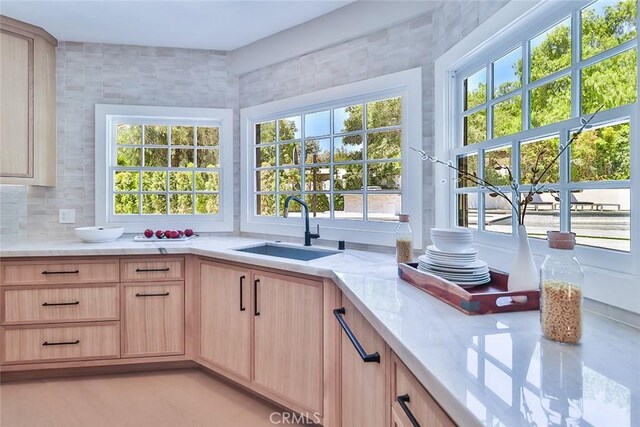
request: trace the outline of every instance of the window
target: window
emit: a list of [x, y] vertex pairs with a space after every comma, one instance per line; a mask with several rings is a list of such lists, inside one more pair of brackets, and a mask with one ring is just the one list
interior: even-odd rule
[[[409, 138], [420, 129], [420, 93], [409, 94], [409, 86], [420, 86], [420, 69], [396, 74], [245, 109], [242, 121], [247, 132], [243, 138], [246, 185], [243, 230], [264, 232], [264, 224], [280, 225], [279, 234], [300, 235], [301, 207], [293, 202], [289, 208], [289, 218], [284, 218], [284, 200], [294, 194], [309, 205], [309, 215], [322, 226], [321, 237], [357, 241], [357, 230], [369, 231], [369, 239], [361, 239], [366, 243], [392, 244], [389, 235], [394, 231], [398, 213], [413, 211], [412, 226], [420, 221], [419, 194], [415, 198], [409, 190], [418, 183], [406, 185], [413, 175], [419, 178], [419, 163], [412, 167], [405, 159]], [[372, 233], [387, 234], [372, 243]], [[356, 231], [348, 237], [341, 233], [348, 229]]]
[[[548, 7], [544, 14], [488, 45], [454, 70], [455, 82], [452, 95], [454, 133], [449, 158], [462, 168], [509, 192], [510, 179], [518, 180], [522, 192], [528, 191], [535, 175], [557, 155], [581, 125], [581, 117], [588, 117], [602, 105], [602, 109], [586, 129], [548, 172], [541, 182], [558, 193], [538, 193], [529, 205], [525, 222], [530, 237], [546, 239], [546, 230], [559, 229], [576, 232], [579, 245], [628, 253], [632, 246], [632, 151], [637, 149], [638, 121], [637, 0], [600, 0], [592, 3], [582, 2]], [[494, 236], [515, 234], [516, 226], [509, 204], [464, 179], [453, 179], [456, 183], [451, 190], [458, 196], [453, 198], [452, 223], [459, 226], [476, 228], [489, 242]], [[519, 196], [512, 191], [512, 200]]]
[[96, 197], [96, 217], [99, 223], [113, 223], [124, 224], [127, 232], [138, 232], [147, 228], [191, 227], [201, 231], [219, 231], [232, 229], [232, 176], [231, 161], [231, 110], [97, 105], [96, 113], [96, 139], [99, 146], [96, 153], [97, 162]]

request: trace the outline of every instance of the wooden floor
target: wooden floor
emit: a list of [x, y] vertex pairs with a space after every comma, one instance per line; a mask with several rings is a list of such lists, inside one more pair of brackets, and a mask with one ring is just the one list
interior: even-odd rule
[[0, 384], [0, 427], [96, 427], [197, 426], [244, 427], [275, 426], [270, 420], [271, 413], [281, 411], [268, 403], [221, 382], [197, 369], [181, 369], [181, 370], [96, 376], [77, 378], [38, 380]]

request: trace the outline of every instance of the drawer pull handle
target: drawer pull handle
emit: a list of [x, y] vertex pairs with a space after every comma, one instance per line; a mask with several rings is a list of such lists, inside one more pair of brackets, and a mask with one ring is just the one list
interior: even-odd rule
[[79, 338], [78, 340], [66, 342], [51, 342], [51, 343], [46, 341], [41, 345], [45, 346], [49, 346], [66, 345], [72, 345], [79, 344], [80, 342]]
[[254, 315], [259, 317], [260, 313], [258, 310], [258, 285], [260, 281], [260, 279], [256, 279], [255, 281], [254, 279]]
[[420, 427], [419, 423], [409, 408], [407, 404], [408, 403], [410, 402], [410, 398], [408, 394], [404, 394], [404, 395], [397, 396], [397, 401], [399, 405], [400, 405], [413, 427]]
[[143, 294], [137, 293], [136, 292], [135, 297], [153, 297], [160, 296], [165, 297], [163, 296], [168, 296], [171, 294], [168, 292], [164, 292], [166, 293], [155, 293]]
[[50, 303], [46, 302], [41, 305], [45, 307], [58, 306], [64, 306], [79, 305], [80, 303], [80, 301], [76, 301], [74, 302], [56, 303]]
[[168, 267], [164, 268], [156, 268], [144, 269], [136, 268], [135, 272], [165, 272], [170, 271], [170, 268]]
[[240, 277], [239, 283], [240, 293], [240, 311], [245, 311], [246, 309], [243, 305], [243, 283], [245, 278], [245, 274]]
[[67, 274], [78, 274], [79, 272], [79, 270], [66, 271], [45, 271], [47, 270], [41, 272], [43, 273], [41, 274], [46, 275]]
[[360, 356], [365, 363], [370, 362], [375, 362], [380, 363], [380, 356], [378, 352], [367, 354], [366, 352], [346, 322], [343, 316], [347, 310], [343, 307], [332, 310], [334, 314], [341, 326], [343, 330], [354, 346]]

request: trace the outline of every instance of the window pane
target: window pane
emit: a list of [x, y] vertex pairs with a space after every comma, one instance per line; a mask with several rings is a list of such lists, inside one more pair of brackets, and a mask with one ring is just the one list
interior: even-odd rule
[[367, 166], [367, 188], [373, 191], [381, 189], [384, 190], [399, 190], [401, 187], [402, 168], [400, 162], [385, 162], [383, 163], [369, 163]]
[[[533, 184], [534, 180], [538, 180], [543, 172], [556, 156], [559, 151], [559, 137], [551, 137], [542, 140], [522, 141], [520, 148], [520, 183], [529, 184]], [[554, 183], [559, 182], [559, 163], [557, 160], [539, 182], [544, 183]]]
[[117, 127], [117, 144], [126, 145], [140, 145], [142, 142], [142, 125], [137, 125], [119, 124]]
[[279, 165], [296, 165], [300, 164], [300, 158], [301, 154], [300, 143], [296, 142], [297, 143], [278, 144], [279, 156]]
[[401, 211], [401, 194], [375, 194], [371, 192], [367, 194], [367, 220], [374, 221], [397, 221], [397, 216]]
[[637, 100], [637, 51], [633, 49], [583, 69], [582, 74], [582, 114], [593, 113], [601, 104], [606, 109], [633, 103]]
[[261, 170], [256, 172], [256, 191], [267, 192], [271, 191], [275, 191], [276, 183], [276, 170]]
[[306, 163], [328, 163], [331, 161], [330, 156], [330, 138], [325, 138], [323, 139], [310, 139], [305, 142], [305, 149]]
[[580, 244], [630, 252], [630, 189], [595, 189], [572, 193], [570, 197], [571, 207], [571, 231], [576, 232], [576, 242]]
[[518, 88], [521, 87], [522, 77], [522, 47], [517, 47], [517, 48], [508, 53], [493, 63], [493, 98], [509, 93]]
[[334, 109], [334, 133], [341, 133], [361, 130], [363, 122], [363, 107], [361, 103], [360, 105], [355, 105]]
[[284, 141], [296, 139], [300, 139], [301, 119], [300, 115], [282, 119], [278, 120], [279, 131], [278, 133], [279, 137], [279, 141]]
[[256, 167], [267, 167], [276, 165], [276, 149], [275, 145], [269, 145], [271, 146], [259, 147], [256, 148]]
[[196, 194], [196, 214], [219, 214], [219, 196], [216, 194]]
[[400, 130], [396, 130], [392, 131], [371, 133], [367, 134], [367, 159], [392, 159], [401, 157], [402, 149], [402, 139]]
[[170, 176], [169, 189], [172, 191], [192, 191], [193, 187], [193, 172], [170, 172]]
[[163, 215], [167, 214], [167, 196], [163, 194], [143, 194], [143, 214], [159, 215]]
[[494, 138], [512, 134], [522, 130], [522, 95], [516, 95], [504, 101], [495, 104], [493, 108], [493, 133]]
[[362, 135], [350, 135], [352, 136], [338, 137], [334, 137], [334, 162], [355, 161], [362, 160]]
[[194, 157], [194, 149], [179, 149], [171, 148], [171, 167], [193, 167]]
[[145, 160], [144, 161], [145, 166], [150, 167], [168, 167], [168, 149], [164, 148], [160, 149], [145, 148], [144, 151]]
[[255, 132], [256, 144], [262, 144], [275, 142], [276, 138], [276, 124], [275, 120], [267, 122], [259, 123], [255, 125]]
[[401, 124], [402, 115], [401, 108], [401, 98], [399, 97], [389, 99], [376, 101], [367, 103], [367, 129], [372, 129], [376, 128], [392, 126]]
[[[493, 197], [488, 193], [484, 193], [485, 209], [484, 220], [485, 230], [499, 233], [508, 234], [512, 234], [512, 208], [508, 201], [499, 196]], [[512, 200], [510, 196], [508, 200]]]
[[483, 68], [464, 80], [464, 111], [486, 102], [486, 68]]
[[511, 168], [511, 146], [505, 146], [485, 151], [485, 159], [484, 180], [495, 186], [510, 185], [509, 172], [506, 168]]
[[530, 80], [534, 81], [570, 66], [571, 64], [571, 21], [568, 17], [566, 20], [550, 28], [534, 38], [530, 42], [531, 57], [530, 72]]
[[[300, 204], [296, 202], [292, 201], [289, 205], [288, 212], [288, 217], [298, 218], [302, 218], [302, 208]], [[293, 194], [278, 194], [279, 204], [279, 216], [284, 218], [284, 205], [287, 198], [292, 195], [298, 198], [303, 197], [298, 193]]]
[[170, 194], [170, 214], [193, 214], [193, 194]]
[[171, 145], [188, 146], [194, 146], [194, 128], [186, 126], [171, 126]]
[[338, 165], [334, 166], [334, 190], [363, 190], [363, 168], [362, 164], [352, 164], [350, 165]]
[[219, 167], [219, 150], [215, 149], [197, 149], [197, 167], [202, 168], [212, 168]]
[[117, 147], [117, 166], [141, 166], [142, 158], [142, 154], [141, 149], [137, 148], [131, 148]]
[[219, 191], [219, 176], [218, 172], [195, 172], [196, 186], [196, 191]]
[[469, 194], [458, 194], [457, 212], [458, 222], [458, 226], [477, 229], [478, 228], [477, 209], [477, 193], [471, 193]]
[[306, 194], [305, 199], [310, 211], [310, 215], [315, 218], [330, 218], [330, 194]]
[[197, 146], [219, 146], [219, 127], [197, 127]]
[[305, 115], [305, 137], [310, 137], [328, 135], [330, 132], [330, 110], [327, 110]]
[[464, 145], [467, 145], [483, 141], [487, 139], [486, 114], [486, 109], [483, 109], [464, 117]]
[[630, 154], [630, 126], [627, 122], [623, 123], [586, 130], [581, 133], [571, 145], [571, 181], [624, 180], [631, 178]]
[[168, 145], [168, 135], [167, 126], [157, 125], [144, 125], [144, 145]]
[[342, 219], [363, 220], [363, 194], [334, 194], [334, 219]]
[[596, 54], [612, 48], [636, 37], [637, 32], [635, 22], [637, 14], [637, 0], [600, 0], [582, 10], [582, 56], [584, 60]]
[[139, 172], [135, 171], [116, 171], [114, 174], [114, 191], [137, 191], [139, 187]]
[[331, 187], [330, 178], [330, 166], [322, 167], [305, 168], [305, 191], [330, 191]]
[[[470, 155], [462, 156], [458, 156], [458, 169], [466, 173], [477, 176], [478, 172], [478, 158], [477, 154], [472, 154]], [[458, 187], [475, 187], [478, 185], [473, 182], [471, 178], [462, 173], [458, 173]]]
[[275, 194], [257, 194], [256, 197], [256, 214], [264, 216], [275, 216]]
[[167, 191], [167, 184], [166, 179], [167, 177], [166, 172], [154, 171], [142, 171], [142, 191]]
[[558, 207], [558, 203], [554, 200], [554, 195], [547, 192], [533, 195], [533, 201], [529, 203], [526, 213], [524, 223], [527, 228], [527, 233], [529, 237], [537, 238], [547, 240], [547, 231], [552, 230], [560, 230], [560, 212]]
[[539, 127], [569, 119], [571, 115], [571, 80], [569, 75], [538, 87], [530, 91], [530, 117], [531, 127]]
[[300, 169], [296, 168], [288, 168], [279, 170], [279, 191], [301, 191], [301, 176]]
[[139, 214], [139, 194], [114, 194], [114, 210], [115, 214]]

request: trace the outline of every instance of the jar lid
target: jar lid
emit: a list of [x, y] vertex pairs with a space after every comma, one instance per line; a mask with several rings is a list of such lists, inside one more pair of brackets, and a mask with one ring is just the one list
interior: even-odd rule
[[575, 248], [575, 238], [576, 234], [572, 232], [549, 231], [547, 232], [548, 244], [549, 248], [570, 250]]
[[410, 215], [408, 214], [400, 214], [398, 215], [399, 219], [399, 222], [403, 222], [404, 223], [409, 222]]

